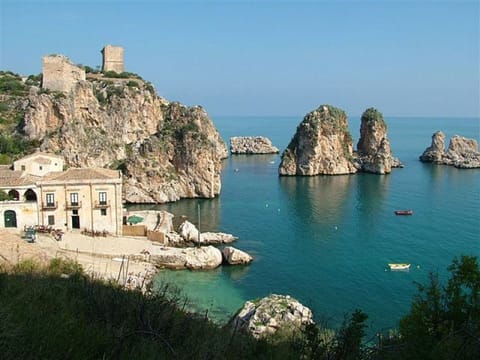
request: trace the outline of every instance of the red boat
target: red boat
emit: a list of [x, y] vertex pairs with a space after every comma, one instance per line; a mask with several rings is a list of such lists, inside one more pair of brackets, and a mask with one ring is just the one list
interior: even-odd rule
[[413, 215], [413, 210], [396, 210], [395, 213], [397, 215]]

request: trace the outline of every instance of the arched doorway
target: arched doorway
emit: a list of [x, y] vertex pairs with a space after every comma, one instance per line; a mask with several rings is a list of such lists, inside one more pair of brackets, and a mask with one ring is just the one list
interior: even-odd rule
[[20, 198], [19, 192], [13, 189], [9, 191], [8, 194], [11, 199], [14, 200], [18, 201]]
[[28, 189], [25, 193], [25, 200], [28, 201], [37, 201], [37, 196], [35, 192], [31, 189]]
[[7, 210], [4, 214], [4, 224], [5, 228], [16, 228], [17, 226], [17, 222], [16, 215], [15, 211], [11, 210]]

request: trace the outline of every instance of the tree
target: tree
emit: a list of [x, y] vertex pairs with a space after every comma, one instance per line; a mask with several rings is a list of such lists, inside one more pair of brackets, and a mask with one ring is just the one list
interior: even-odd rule
[[446, 286], [442, 286], [437, 273], [429, 273], [429, 285], [418, 284], [419, 292], [413, 300], [410, 312], [400, 322], [400, 341], [402, 356], [406, 358], [431, 359], [478, 359], [480, 352], [480, 270], [477, 257], [471, 256], [461, 256], [460, 260], [455, 257], [448, 269], [451, 273], [451, 277], [448, 281]]

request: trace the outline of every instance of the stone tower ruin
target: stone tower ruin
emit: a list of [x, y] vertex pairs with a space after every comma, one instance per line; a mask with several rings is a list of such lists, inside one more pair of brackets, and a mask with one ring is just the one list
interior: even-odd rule
[[42, 89], [48, 89], [53, 91], [70, 92], [77, 82], [86, 78], [85, 71], [84, 69], [74, 64], [64, 55], [50, 55], [42, 57], [42, 71], [43, 75], [42, 84]]
[[102, 49], [103, 61], [102, 72], [113, 71], [119, 73], [124, 72], [124, 67], [123, 54], [124, 50], [122, 47], [118, 46], [107, 45]]

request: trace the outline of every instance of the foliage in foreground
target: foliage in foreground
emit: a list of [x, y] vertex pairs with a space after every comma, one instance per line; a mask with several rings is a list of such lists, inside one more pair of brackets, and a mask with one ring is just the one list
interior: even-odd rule
[[172, 294], [167, 286], [157, 293], [145, 295], [137, 291], [126, 291], [114, 284], [107, 284], [85, 276], [80, 265], [71, 261], [54, 259], [44, 268], [29, 259], [10, 269], [0, 269], [0, 351], [3, 359], [33, 358], [114, 359], [132, 358], [153, 359], [325, 359], [339, 360], [376, 359], [477, 359], [480, 351], [480, 270], [476, 257], [464, 256], [454, 260], [449, 268], [452, 276], [445, 286], [441, 285], [436, 274], [431, 274], [429, 285], [419, 285], [419, 292], [413, 300], [411, 311], [401, 321], [399, 334], [378, 345], [364, 344], [366, 314], [359, 310], [346, 317], [344, 323], [337, 333], [313, 325], [294, 337], [257, 340], [243, 333], [235, 333], [227, 327], [219, 327], [204, 317], [186, 312], [184, 300]]
[[426, 360], [459, 359], [463, 360], [480, 358], [480, 269], [477, 257], [469, 256], [463, 256], [459, 259], [455, 257], [448, 269], [452, 275], [445, 286], [441, 284], [437, 273], [430, 273], [428, 285], [417, 284], [419, 292], [414, 298], [411, 307], [410, 313], [400, 320], [400, 336], [386, 343], [382, 358], [391, 359], [422, 359]]
[[84, 275], [80, 266], [73, 262], [57, 259], [53, 259], [47, 267], [42, 267], [33, 261], [27, 260], [0, 274], [0, 350], [3, 359], [56, 358], [93, 359], [149, 358], [202, 359], [296, 359], [303, 354], [304, 358], [333, 359], [339, 343], [333, 341], [333, 336], [327, 343], [315, 326], [294, 338], [257, 340], [246, 334], [234, 332], [226, 326], [222, 328], [202, 316], [189, 313], [184, 310], [185, 304], [178, 296], [173, 296], [167, 287], [158, 293], [145, 295], [138, 291], [126, 291], [116, 285], [94, 280]]

